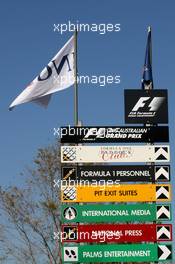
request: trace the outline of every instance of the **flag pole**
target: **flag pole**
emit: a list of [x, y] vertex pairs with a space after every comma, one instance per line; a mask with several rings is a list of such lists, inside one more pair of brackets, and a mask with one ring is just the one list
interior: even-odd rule
[[78, 86], [77, 77], [78, 73], [77, 68], [77, 29], [75, 29], [74, 36], [74, 48], [75, 46], [74, 55], [74, 76], [75, 80], [74, 89], [74, 122], [75, 126], [78, 126]]
[[[143, 89], [146, 90], [153, 90], [154, 86], [153, 87], [153, 82], [152, 67], [152, 45], [151, 26], [148, 26], [147, 34], [150, 34], [150, 42], [148, 47], [148, 42], [147, 45], [147, 52], [146, 56], [148, 56], [148, 64], [151, 64], [148, 66], [152, 68], [148, 70], [151, 70], [151, 81], [150, 79], [151, 85], [149, 85], [146, 87], [145, 85]], [[156, 125], [158, 124], [155, 124], [149, 123], [144, 125], [148, 126], [146, 127], [150, 127]], [[154, 163], [147, 163], [147, 165], [155, 166], [154, 165], [156, 164]], [[159, 263], [157, 262], [149, 262], [153, 264], [154, 263]], [[152, 184], [155, 184], [155, 181], [152, 181]], [[153, 224], [157, 223], [153, 221]], [[151, 145], [150, 144], [149, 142], [147, 145]], [[155, 204], [156, 204], [156, 202], [152, 202]], [[154, 143], [151, 144], [152, 145], [154, 145]]]

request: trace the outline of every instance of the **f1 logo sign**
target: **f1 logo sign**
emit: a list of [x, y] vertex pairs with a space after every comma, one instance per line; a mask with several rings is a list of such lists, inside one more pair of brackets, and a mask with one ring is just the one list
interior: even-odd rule
[[156, 124], [160, 123], [164, 124], [168, 123], [168, 99], [167, 90], [134, 90], [128, 89], [130, 90], [125, 90], [125, 122], [128, 123], [133, 124], [137, 123], [140, 124], [152, 123]]
[[[164, 97], [154, 97], [149, 104], [148, 107], [150, 111], [157, 111], [165, 99]], [[151, 98], [152, 97], [141, 97], [136, 104], [132, 110], [132, 111], [136, 112], [137, 111], [141, 108], [144, 108], [147, 103]]]
[[90, 128], [86, 134], [84, 138], [85, 139], [90, 138], [94, 139], [92, 138], [104, 138], [105, 136], [105, 128], [98, 128], [100, 129], [94, 128]]

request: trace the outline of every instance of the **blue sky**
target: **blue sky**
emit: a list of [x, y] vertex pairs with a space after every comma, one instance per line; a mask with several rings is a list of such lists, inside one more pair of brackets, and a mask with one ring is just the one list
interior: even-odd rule
[[54, 0], [50, 1], [33, 0], [29, 1], [6, 1], [2, 2], [0, 11], [1, 33], [0, 49], [1, 53], [0, 67], [1, 75], [0, 118], [1, 122], [0, 139], [1, 172], [0, 185], [7, 186], [11, 184], [23, 185], [23, 179], [20, 173], [24, 167], [30, 164], [38, 148], [48, 144], [54, 142], [53, 129], [56, 127], [73, 124], [73, 87], [54, 95], [47, 110], [31, 103], [22, 105], [9, 112], [8, 107], [12, 101], [41, 70], [64, 44], [73, 33], [66, 32], [62, 35], [53, 31], [53, 24], [72, 22], [87, 23], [104, 23], [121, 24], [121, 32], [112, 32], [102, 35], [96, 32], [80, 33], [78, 39], [78, 64], [79, 74], [102, 75], [121, 75], [121, 84], [110, 84], [103, 87], [93, 84], [79, 85], [79, 115], [84, 125], [124, 125], [124, 113], [123, 96], [125, 88], [140, 88], [146, 41], [146, 32], [148, 24], [152, 26], [153, 49], [153, 75], [155, 88], [167, 88], [169, 93], [169, 122], [171, 142], [172, 177], [173, 181], [175, 156], [173, 150], [175, 146], [174, 141], [175, 128], [174, 123], [174, 107], [175, 90], [174, 86], [175, 56], [175, 18], [174, 14], [175, 2], [171, 0], [167, 2], [163, 1], [118, 0], [82, 1], [78, 0], [74, 1], [58, 1]]

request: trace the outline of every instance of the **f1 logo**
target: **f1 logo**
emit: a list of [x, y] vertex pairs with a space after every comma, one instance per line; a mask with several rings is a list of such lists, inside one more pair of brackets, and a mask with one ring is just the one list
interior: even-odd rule
[[[151, 111], [157, 111], [160, 106], [164, 100], [166, 98], [164, 97], [154, 97], [148, 106], [150, 112]], [[145, 106], [147, 102], [148, 101], [149, 101], [151, 97], [141, 97], [136, 104], [132, 110], [134, 112], [138, 111], [141, 108], [145, 107]]]
[[105, 128], [98, 128], [100, 129], [96, 128], [90, 128], [84, 138], [86, 139], [89, 138], [95, 138], [93, 139], [98, 138], [104, 138], [105, 136]]
[[150, 123], [159, 124], [157, 123], [167, 124], [168, 122], [168, 97], [167, 90], [149, 90], [149, 94], [147, 90], [136, 90], [128, 89], [126, 90], [125, 91], [125, 122], [130, 124], [133, 123], [133, 124], [137, 123], [139, 124]]

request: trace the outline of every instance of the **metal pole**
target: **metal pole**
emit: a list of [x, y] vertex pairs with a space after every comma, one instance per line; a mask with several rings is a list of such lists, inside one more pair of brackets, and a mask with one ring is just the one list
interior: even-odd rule
[[[153, 83], [153, 79], [151, 85], [146, 86], [142, 89], [147, 90], [153, 90], [154, 86]], [[150, 58], [149, 57], [150, 61], [150, 63], [152, 68], [152, 43], [150, 43], [150, 54], [149, 52]], [[148, 30], [148, 35], [150, 31], [151, 34], [151, 28], [149, 25]], [[154, 126], [154, 124], [146, 124], [146, 126]], [[154, 165], [154, 163], [148, 163], [148, 165]], [[157, 262], [151, 262], [154, 263], [159, 263]], [[152, 37], [151, 40], [152, 42]], [[154, 183], [156, 182], [151, 182]], [[156, 123], [155, 125], [157, 125]], [[154, 145], [153, 143], [152, 145]], [[153, 223], [155, 223], [154, 221]], [[149, 146], [149, 143], [148, 144]]]
[[74, 76], [75, 80], [74, 89], [75, 87], [74, 92], [74, 122], [75, 126], [78, 126], [78, 89], [77, 74], [78, 74], [77, 67], [77, 29], [75, 29], [74, 36], [74, 50], [75, 48], [74, 53]]
[[[79, 126], [78, 115], [78, 86], [77, 77], [78, 73], [77, 68], [77, 29], [75, 29], [74, 36], [74, 65], [73, 63], [74, 67], [74, 77], [75, 81], [74, 86], [74, 124], [76, 127]], [[61, 253], [60, 251], [60, 264], [62, 264], [62, 260]], [[60, 250], [61, 248], [61, 241], [60, 243]], [[78, 166], [77, 164], [76, 166]], [[61, 226], [61, 223], [60, 224]]]

